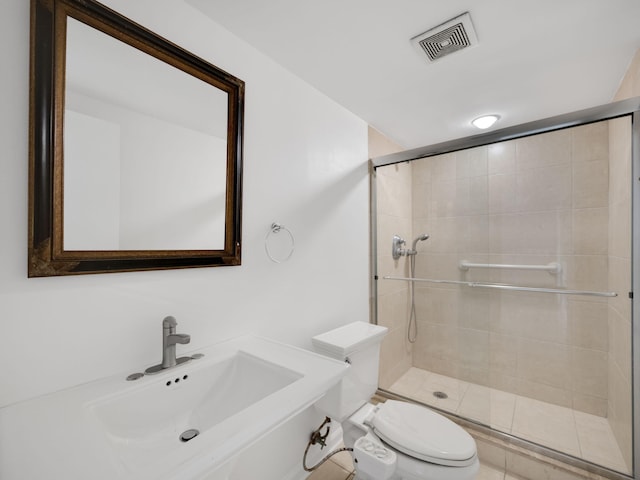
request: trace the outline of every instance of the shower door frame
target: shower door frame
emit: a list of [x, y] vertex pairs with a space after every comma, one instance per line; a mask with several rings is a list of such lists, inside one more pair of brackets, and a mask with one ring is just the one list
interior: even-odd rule
[[[631, 334], [632, 388], [632, 419], [633, 463], [631, 467], [632, 475], [622, 474], [546, 447], [542, 447], [521, 438], [480, 425], [481, 430], [504, 439], [513, 444], [519, 444], [567, 463], [578, 466], [594, 473], [605, 475], [609, 478], [623, 480], [627, 479], [640, 480], [640, 295], [634, 295], [635, 286], [640, 284], [640, 96], [629, 99], [531, 122], [486, 133], [443, 142], [436, 144], [372, 158], [370, 162], [370, 215], [372, 259], [371, 296], [371, 322], [378, 324], [378, 310], [377, 303], [378, 295], [377, 244], [377, 197], [376, 186], [377, 168], [411, 161], [462, 150], [593, 123], [628, 116], [631, 122], [631, 179], [632, 184], [631, 227], [632, 236], [631, 245], [631, 266], [632, 270], [631, 291], [627, 293], [632, 302]], [[462, 424], [466, 423], [477, 429], [479, 425], [462, 417], [458, 417]]]

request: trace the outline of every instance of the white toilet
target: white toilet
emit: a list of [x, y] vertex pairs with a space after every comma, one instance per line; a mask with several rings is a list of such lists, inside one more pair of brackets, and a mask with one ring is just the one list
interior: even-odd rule
[[380, 346], [382, 339], [387, 332], [387, 328], [363, 322], [355, 322], [312, 338], [313, 347], [318, 353], [350, 363], [350, 368], [341, 382], [316, 403], [316, 409], [342, 425], [345, 446], [355, 449], [352, 453], [357, 480], [473, 480], [479, 468], [475, 441], [465, 430], [443, 416], [425, 407], [400, 401], [388, 400], [384, 403], [373, 405], [368, 402], [377, 389]]

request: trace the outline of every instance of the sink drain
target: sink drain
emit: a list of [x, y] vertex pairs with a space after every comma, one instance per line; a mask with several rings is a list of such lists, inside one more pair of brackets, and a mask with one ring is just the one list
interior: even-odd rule
[[182, 442], [188, 442], [200, 434], [199, 430], [195, 429], [189, 429], [185, 431], [179, 437]]
[[433, 396], [440, 399], [444, 399], [448, 398], [448, 396], [445, 392], [439, 391], [435, 391], [434, 393], [433, 391]]

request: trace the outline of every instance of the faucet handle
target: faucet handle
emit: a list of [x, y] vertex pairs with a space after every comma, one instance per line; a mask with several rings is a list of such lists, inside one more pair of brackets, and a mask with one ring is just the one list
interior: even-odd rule
[[163, 319], [163, 328], [168, 328], [177, 326], [177, 322], [174, 316], [168, 316]]

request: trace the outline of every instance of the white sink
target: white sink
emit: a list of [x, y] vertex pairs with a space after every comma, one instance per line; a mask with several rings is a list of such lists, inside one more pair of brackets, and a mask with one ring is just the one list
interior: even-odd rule
[[[7, 480], [39, 478], [142, 479], [196, 479], [225, 468], [236, 455], [285, 421], [312, 404], [343, 377], [347, 365], [304, 350], [256, 337], [240, 337], [199, 351], [203, 357], [158, 374], [129, 382], [122, 376], [106, 379], [4, 408], [0, 412], [0, 478]], [[199, 431], [196, 437], [189, 431]]]

